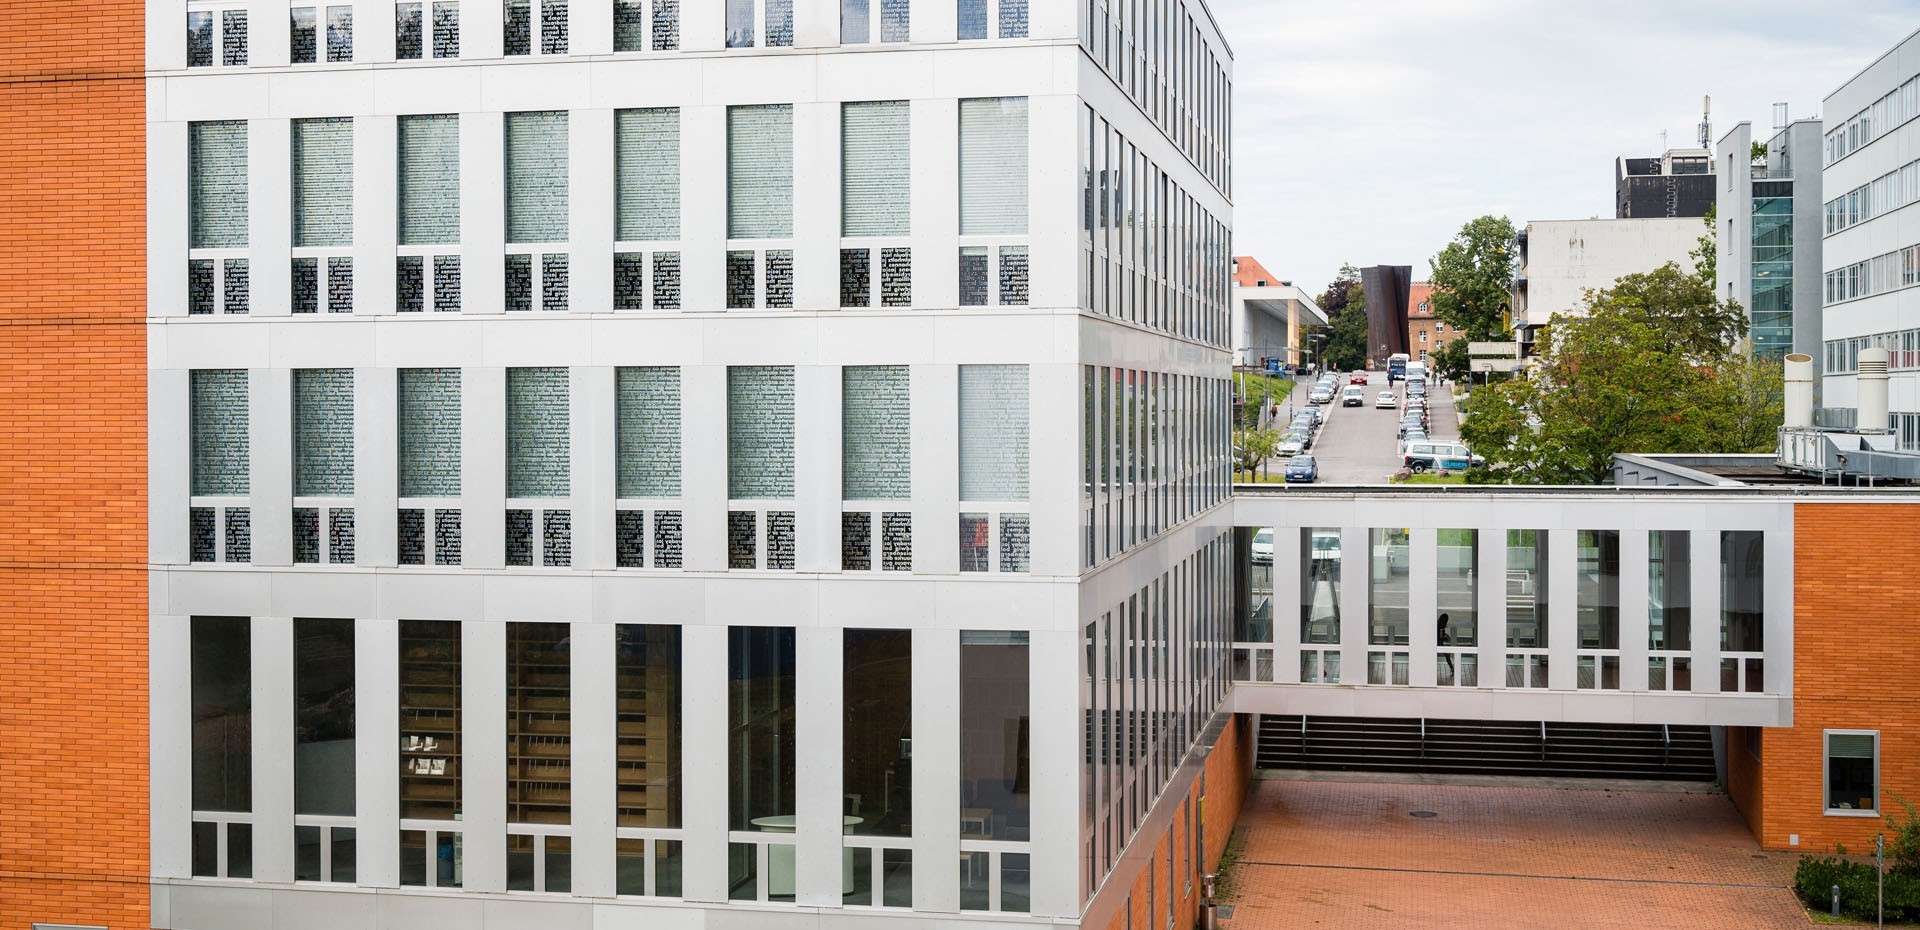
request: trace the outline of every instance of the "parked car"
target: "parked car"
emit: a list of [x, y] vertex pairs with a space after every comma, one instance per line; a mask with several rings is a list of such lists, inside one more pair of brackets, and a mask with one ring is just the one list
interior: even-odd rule
[[1315, 386], [1309, 393], [1309, 402], [1313, 404], [1324, 404], [1332, 402], [1335, 394], [1334, 389], [1328, 385], [1323, 383]]
[[1472, 454], [1464, 444], [1442, 441], [1408, 442], [1403, 455], [1403, 464], [1413, 472], [1420, 473], [1430, 470], [1445, 472], [1454, 471], [1463, 471], [1470, 467], [1484, 464], [1484, 458]]
[[1409, 380], [1407, 383], [1407, 392], [1409, 396], [1424, 397], [1427, 393], [1427, 388], [1425, 382], [1421, 380]]
[[1364, 385], [1368, 384], [1368, 373], [1363, 370], [1356, 370], [1349, 376], [1349, 385]]
[[1419, 428], [1415, 428], [1406, 431], [1402, 437], [1402, 447], [1403, 451], [1409, 444], [1427, 442], [1429, 437], [1425, 430]]
[[1398, 407], [1398, 398], [1394, 391], [1380, 391], [1376, 399], [1375, 407], [1381, 409], [1392, 409]]
[[1291, 434], [1283, 438], [1276, 453], [1282, 457], [1298, 456], [1304, 450], [1304, 446], [1297, 434]]
[[1303, 417], [1311, 417], [1315, 429], [1324, 423], [1324, 414], [1318, 407], [1310, 406], [1300, 411], [1296, 416], [1296, 419]]
[[[1311, 483], [1317, 479], [1318, 475], [1317, 463], [1311, 455], [1296, 455], [1286, 466], [1284, 478], [1287, 483], [1302, 482]], [[1268, 556], [1269, 562], [1272, 556], [1271, 547], [1269, 544]]]
[[1415, 432], [1425, 433], [1425, 423], [1417, 417], [1403, 418], [1400, 422], [1398, 432], [1399, 439], [1406, 439], [1410, 433]]
[[1251, 544], [1251, 560], [1257, 564], [1270, 564], [1273, 558], [1274, 550], [1274, 537], [1272, 528], [1262, 528], [1254, 534]]
[[1313, 442], [1313, 436], [1312, 431], [1301, 427], [1290, 427], [1283, 436], [1283, 440], [1294, 440], [1298, 442], [1301, 449], [1310, 448]]
[[1344, 389], [1342, 396], [1342, 406], [1365, 406], [1364, 389], [1354, 386], [1350, 386]]

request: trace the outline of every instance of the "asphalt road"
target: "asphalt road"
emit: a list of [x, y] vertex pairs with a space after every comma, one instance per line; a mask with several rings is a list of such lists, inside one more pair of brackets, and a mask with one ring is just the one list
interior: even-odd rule
[[[1309, 452], [1318, 462], [1321, 484], [1384, 484], [1401, 467], [1397, 432], [1401, 408], [1377, 409], [1374, 404], [1379, 393], [1387, 389], [1385, 372], [1370, 372], [1368, 385], [1362, 385], [1367, 403], [1360, 407], [1340, 407], [1338, 399], [1322, 408], [1327, 418]], [[1428, 397], [1430, 435], [1436, 439], [1457, 438], [1458, 432], [1451, 388], [1431, 388]], [[1289, 395], [1298, 405], [1304, 402], [1311, 384], [1302, 384]], [[1269, 474], [1283, 474], [1285, 459], [1274, 459], [1269, 462]], [[1392, 388], [1398, 400], [1404, 401], [1405, 382], [1396, 382]], [[1342, 389], [1346, 386], [1346, 376], [1342, 376]]]

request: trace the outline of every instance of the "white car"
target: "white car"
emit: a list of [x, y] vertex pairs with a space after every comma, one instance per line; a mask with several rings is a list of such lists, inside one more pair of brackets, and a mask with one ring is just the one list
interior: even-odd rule
[[1374, 407], [1381, 409], [1393, 409], [1398, 407], [1398, 400], [1394, 391], [1383, 391], [1378, 393]]
[[1272, 528], [1262, 528], [1255, 533], [1251, 545], [1251, 560], [1257, 564], [1271, 564], [1274, 553], [1274, 537]]

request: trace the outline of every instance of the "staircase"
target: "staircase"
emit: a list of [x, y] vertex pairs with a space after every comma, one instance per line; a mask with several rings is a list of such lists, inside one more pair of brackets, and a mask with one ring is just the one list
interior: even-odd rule
[[1716, 777], [1709, 727], [1695, 726], [1328, 717], [1261, 716], [1256, 759], [1259, 768], [1712, 781]]

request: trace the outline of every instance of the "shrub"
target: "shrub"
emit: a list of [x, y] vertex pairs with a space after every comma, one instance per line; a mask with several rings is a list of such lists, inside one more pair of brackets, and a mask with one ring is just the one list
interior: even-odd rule
[[1915, 805], [1900, 795], [1886, 791], [1905, 811], [1905, 821], [1901, 822], [1890, 815], [1886, 819], [1889, 835], [1886, 845], [1886, 857], [1892, 870], [1920, 877], [1920, 811], [1916, 811]]
[[[1830, 906], [1832, 885], [1840, 885], [1842, 914], [1858, 920], [1871, 921], [1876, 917], [1876, 892], [1875, 869], [1871, 863], [1853, 862], [1834, 857], [1817, 858], [1803, 855], [1794, 874], [1794, 891], [1808, 907], [1824, 913]], [[1904, 870], [1889, 872], [1885, 877], [1885, 918], [1890, 921], [1920, 921], [1920, 875]]]

